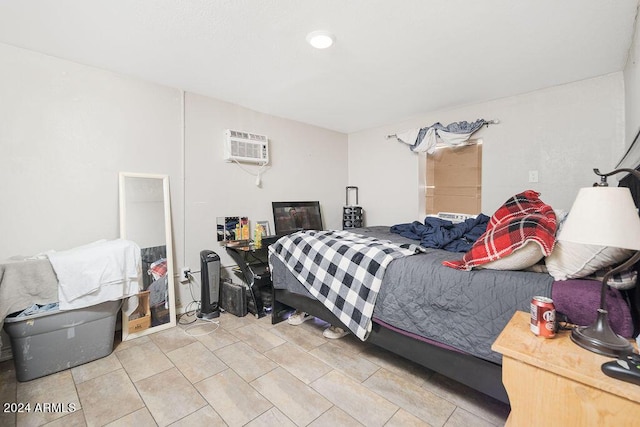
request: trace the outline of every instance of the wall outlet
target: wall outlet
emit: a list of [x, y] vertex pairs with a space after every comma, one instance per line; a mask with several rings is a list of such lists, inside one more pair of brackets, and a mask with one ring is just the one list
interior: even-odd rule
[[538, 171], [536, 170], [530, 170], [529, 173], [529, 182], [532, 183], [537, 183], [538, 181]]
[[189, 283], [190, 280], [189, 275], [190, 271], [191, 273], [191, 269], [188, 267], [182, 267], [180, 271], [179, 282], [184, 284]]

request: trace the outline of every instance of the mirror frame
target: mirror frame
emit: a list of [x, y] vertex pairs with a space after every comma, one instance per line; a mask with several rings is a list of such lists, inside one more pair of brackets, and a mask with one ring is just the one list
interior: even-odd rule
[[160, 174], [132, 173], [126, 172], [119, 172], [119, 204], [120, 226], [120, 238], [127, 239], [126, 220], [126, 189], [125, 182], [127, 178], [135, 178], [158, 179], [162, 180], [164, 205], [165, 240], [166, 246], [167, 272], [167, 279], [169, 306], [169, 322], [148, 328], [139, 332], [129, 333], [128, 328], [129, 319], [123, 309], [122, 314], [122, 341], [139, 337], [174, 327], [177, 325], [176, 315], [174, 273], [173, 258], [173, 244], [171, 222], [171, 214], [169, 182], [169, 176]]

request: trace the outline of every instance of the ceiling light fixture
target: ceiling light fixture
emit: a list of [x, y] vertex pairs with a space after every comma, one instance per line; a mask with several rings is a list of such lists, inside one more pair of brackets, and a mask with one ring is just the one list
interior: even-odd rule
[[306, 37], [308, 43], [315, 48], [320, 49], [324, 49], [330, 47], [334, 42], [334, 36], [330, 33], [326, 31], [320, 30], [318, 31], [314, 31], [309, 33]]

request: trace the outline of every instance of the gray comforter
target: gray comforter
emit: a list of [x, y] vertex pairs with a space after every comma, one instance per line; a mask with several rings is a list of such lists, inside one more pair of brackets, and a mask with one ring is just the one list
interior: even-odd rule
[[58, 302], [58, 281], [54, 271], [48, 259], [25, 259], [6, 260], [0, 263], [0, 330], [3, 325], [5, 317], [11, 313], [23, 310], [34, 304], [43, 305]]
[[[394, 260], [389, 265], [384, 276], [373, 314], [374, 318], [400, 329], [441, 343], [489, 361], [501, 363], [501, 355], [493, 352], [490, 347], [516, 310], [528, 311], [531, 297], [535, 295], [551, 296], [553, 279], [549, 274], [518, 271], [506, 271], [484, 270], [462, 271], [443, 266], [441, 261], [461, 258], [462, 254], [436, 249], [428, 249], [424, 253]], [[277, 258], [271, 256], [273, 287], [311, 296]], [[375, 237], [399, 243], [415, 243], [415, 241], [389, 232], [389, 227], [369, 227], [361, 229], [349, 230], [369, 237]]]

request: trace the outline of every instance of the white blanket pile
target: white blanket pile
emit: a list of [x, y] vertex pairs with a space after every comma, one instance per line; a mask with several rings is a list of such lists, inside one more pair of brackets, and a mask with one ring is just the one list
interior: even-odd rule
[[120, 239], [114, 240], [103, 240], [64, 251], [50, 251], [45, 254], [48, 258], [56, 274], [58, 281], [58, 295], [60, 310], [70, 310], [90, 306], [106, 301], [119, 299], [137, 294], [141, 283], [141, 254], [139, 246], [131, 241]]

